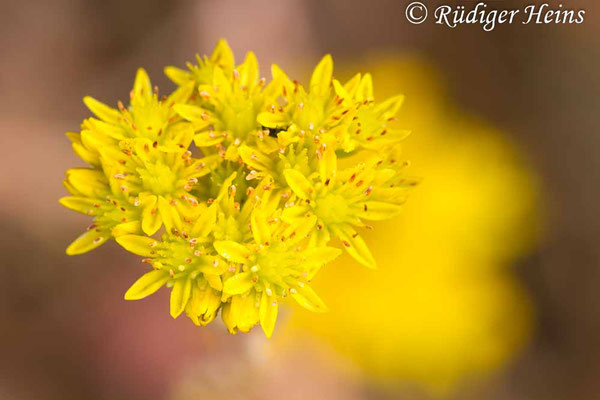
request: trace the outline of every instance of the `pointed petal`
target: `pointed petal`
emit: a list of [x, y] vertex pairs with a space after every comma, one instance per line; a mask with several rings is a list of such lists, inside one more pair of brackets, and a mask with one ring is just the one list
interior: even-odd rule
[[361, 80], [361, 75], [362, 74], [358, 73], [352, 77], [345, 85], [344, 83], [344, 88], [350, 96], [353, 96], [356, 91]]
[[252, 274], [249, 272], [244, 272], [233, 276], [226, 281], [223, 286], [223, 292], [229, 295], [235, 295], [245, 293], [253, 287], [254, 283], [252, 279]]
[[259, 78], [259, 69], [257, 60], [255, 54], [251, 51], [249, 51], [246, 56], [245, 60], [242, 65], [238, 67], [240, 74], [240, 85], [250, 89], [258, 82]]
[[167, 232], [170, 233], [175, 229], [181, 231], [182, 227], [182, 223], [180, 214], [175, 206], [171, 205], [164, 197], [160, 196], [158, 198], [158, 209], [163, 223]]
[[304, 252], [303, 256], [305, 260], [305, 264], [308, 270], [308, 280], [312, 280], [321, 267], [327, 264], [332, 261], [339, 256], [342, 252], [341, 250], [336, 248], [330, 247], [316, 247], [308, 249]]
[[285, 169], [284, 172], [284, 176], [288, 184], [295, 194], [299, 197], [303, 199], [308, 199], [313, 191], [312, 183], [307, 179], [304, 175], [298, 171], [293, 169]]
[[101, 171], [95, 169], [83, 168], [75, 168], [67, 170], [66, 174], [66, 179], [70, 186], [85, 197], [98, 198], [104, 198], [110, 191], [106, 177]]
[[279, 112], [274, 113], [270, 112], [261, 112], [257, 117], [258, 123], [265, 127], [276, 129], [286, 129], [290, 123], [289, 119], [287, 115]]
[[99, 214], [99, 202], [93, 199], [83, 197], [71, 196], [60, 198], [59, 203], [63, 206], [74, 211], [87, 215], [92, 216]]
[[331, 55], [327, 54], [322, 59], [318, 64], [312, 74], [310, 81], [310, 91], [319, 94], [325, 94], [329, 88], [331, 83], [333, 71], [333, 63]]
[[216, 204], [213, 203], [210, 207], [206, 208], [200, 215], [195, 222], [193, 227], [191, 231], [193, 236], [206, 237], [212, 231], [215, 225], [216, 220], [217, 210]]
[[74, 241], [70, 244], [66, 250], [66, 255], [75, 255], [82, 254], [86, 252], [90, 251], [101, 245], [105, 242], [111, 237], [110, 233], [105, 231], [99, 232], [93, 229], [82, 234]]
[[216, 64], [228, 73], [231, 73], [234, 67], [234, 56], [232, 51], [225, 39], [220, 39], [217, 43], [210, 58], [211, 61]]
[[402, 105], [404, 101], [405, 97], [404, 95], [399, 95], [388, 99], [383, 102], [379, 104], [375, 107], [375, 112], [382, 113], [382, 118], [387, 119], [395, 116]]
[[120, 112], [89, 96], [85, 96], [83, 101], [88, 108], [93, 113], [99, 118], [104, 121], [111, 123], [117, 123], [120, 117]]
[[376, 201], [367, 201], [363, 203], [363, 210], [360, 214], [360, 218], [368, 220], [383, 220], [391, 218], [400, 214], [402, 210], [402, 206], [396, 204], [384, 202]]
[[180, 116], [189, 121], [194, 122], [201, 122], [207, 125], [210, 124], [206, 121], [208, 117], [208, 113], [201, 108], [196, 106], [185, 104], [175, 104], [173, 108]]
[[157, 232], [162, 224], [162, 220], [158, 211], [157, 202], [157, 197], [152, 195], [145, 197], [142, 201], [142, 206], [144, 207], [142, 213], [142, 229], [145, 234], [150, 236]]
[[266, 219], [260, 210], [255, 209], [251, 216], [251, 223], [252, 233], [256, 242], [260, 244], [263, 244], [271, 241], [271, 232], [268, 224]]
[[314, 291], [313, 289], [308, 286], [309, 285], [304, 284], [303, 287], [299, 286], [295, 287], [296, 291], [293, 293], [291, 295], [298, 304], [307, 309], [311, 311], [320, 313], [329, 311], [325, 304]]
[[153, 96], [153, 92], [150, 80], [145, 70], [140, 67], [137, 71], [134, 83], [133, 90], [133, 95], [132, 104], [136, 104], [143, 99], [149, 99]]
[[115, 226], [111, 231], [112, 234], [115, 238], [123, 235], [132, 234], [136, 234], [141, 233], [141, 226], [140, 221], [129, 221], [131, 222], [122, 223]]
[[126, 292], [124, 298], [127, 300], [136, 300], [144, 298], [152, 294], [166, 284], [170, 277], [167, 271], [159, 270], [154, 270], [145, 274], [136, 281]]
[[192, 287], [192, 280], [187, 277], [177, 279], [174, 283], [171, 293], [170, 300], [170, 313], [173, 318], [177, 318], [184, 310], [190, 298]]
[[373, 86], [372, 79], [371, 75], [368, 73], [363, 76], [358, 86], [357, 91], [355, 98], [358, 101], [373, 100]]
[[322, 182], [326, 182], [328, 179], [332, 179], [335, 175], [337, 171], [337, 157], [335, 151], [333, 147], [328, 147], [323, 153], [320, 161], [319, 162], [319, 169], [320, 175]]
[[241, 158], [244, 163], [252, 169], [259, 171], [271, 171], [273, 168], [273, 163], [272, 159], [258, 150], [254, 148], [244, 145], [239, 148], [239, 153]]
[[154, 255], [154, 251], [153, 248], [157, 245], [157, 241], [154, 239], [149, 237], [136, 235], [122, 235], [115, 239], [119, 244], [127, 250], [137, 255], [144, 257], [149, 257]]
[[181, 86], [192, 80], [192, 75], [187, 71], [178, 68], [173, 66], [166, 66], [164, 70], [165, 75], [172, 81], [178, 85]]
[[333, 235], [338, 237], [342, 241], [347, 252], [357, 261], [367, 267], [372, 269], [376, 269], [376, 262], [366, 244], [362, 238], [349, 226], [343, 225], [345, 226], [331, 226], [330, 228]]
[[219, 275], [205, 274], [205, 278], [209, 284], [212, 289], [219, 291], [223, 290], [223, 284], [221, 279]]
[[277, 317], [278, 311], [278, 305], [277, 301], [274, 296], [268, 296], [265, 291], [262, 294], [259, 312], [260, 323], [267, 338], [271, 337], [274, 329]]
[[250, 255], [250, 251], [243, 245], [233, 241], [216, 241], [212, 244], [216, 250], [221, 256], [227, 260], [239, 263], [243, 263], [247, 261], [247, 257]]

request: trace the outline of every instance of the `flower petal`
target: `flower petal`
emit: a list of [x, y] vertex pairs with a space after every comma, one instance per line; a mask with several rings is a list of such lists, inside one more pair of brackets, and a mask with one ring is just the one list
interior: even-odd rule
[[124, 298], [127, 300], [136, 300], [144, 298], [152, 294], [165, 285], [170, 278], [169, 273], [163, 270], [154, 270], [145, 274], [136, 281], [126, 292]]
[[131, 222], [122, 223], [115, 226], [111, 231], [112, 234], [115, 238], [123, 235], [132, 234], [136, 234], [141, 233], [141, 226], [140, 221], [129, 221]]
[[132, 105], [141, 104], [147, 99], [151, 99], [153, 92], [150, 80], [146, 72], [143, 68], [139, 68], [137, 71], [134, 83], [133, 90], [133, 97], [131, 101]]
[[127, 250], [137, 255], [144, 257], [149, 257], [153, 256], [156, 252], [152, 249], [157, 245], [157, 241], [154, 239], [149, 237], [136, 235], [122, 235], [115, 239], [119, 244]]
[[85, 96], [83, 101], [88, 108], [93, 113], [99, 118], [104, 121], [112, 123], [117, 123], [121, 117], [119, 111], [110, 107], [99, 101], [89, 96]]
[[303, 199], [308, 199], [313, 191], [312, 183], [307, 179], [304, 175], [298, 171], [293, 169], [287, 169], [283, 172], [286, 180], [288, 184], [295, 194], [299, 197]]
[[83, 197], [71, 196], [60, 198], [59, 203], [65, 207], [72, 210], [86, 215], [93, 216], [99, 214], [99, 202], [93, 199]]
[[260, 244], [263, 244], [271, 240], [271, 232], [268, 224], [266, 219], [261, 211], [256, 209], [252, 212], [251, 219], [251, 223], [252, 233], [256, 242]]
[[98, 232], [95, 228], [86, 232], [81, 235], [74, 241], [70, 244], [66, 250], [66, 254], [71, 255], [75, 255], [82, 254], [86, 252], [90, 251], [101, 245], [108, 240], [111, 236], [109, 232], [104, 231]]
[[291, 295], [298, 304], [307, 309], [311, 311], [320, 313], [329, 311], [325, 304], [314, 291], [313, 289], [308, 286], [309, 285], [304, 284], [303, 287], [299, 286], [295, 287], [295, 292], [292, 292]]
[[278, 113], [266, 112], [261, 112], [257, 117], [257, 122], [265, 127], [276, 129], [286, 129], [290, 123], [288, 118], [285, 114], [277, 112]]
[[177, 318], [184, 310], [191, 296], [192, 284], [193, 281], [188, 277], [177, 279], [174, 283], [171, 293], [170, 300], [170, 313], [173, 318]]
[[278, 311], [278, 305], [277, 301], [274, 296], [268, 296], [263, 290], [259, 311], [260, 323], [267, 338], [271, 337], [274, 329], [277, 317]]
[[376, 263], [371, 253], [363, 239], [349, 226], [345, 225], [341, 226], [332, 225], [330, 228], [333, 235], [338, 237], [343, 243], [346, 250], [352, 257], [365, 266], [372, 269], [376, 269]]
[[238, 68], [240, 73], [240, 82], [241, 86], [250, 89], [258, 82], [259, 78], [259, 69], [257, 60], [255, 54], [249, 50], [244, 61]]
[[328, 54], [323, 57], [314, 70], [310, 80], [310, 91], [322, 95], [326, 94], [330, 86], [332, 78], [333, 68], [333, 63], [331, 55]]
[[376, 201], [367, 201], [363, 203], [363, 210], [360, 214], [360, 217], [367, 220], [382, 220], [391, 218], [398, 215], [402, 210], [402, 206], [396, 204], [384, 202]]
[[234, 56], [232, 51], [225, 39], [220, 39], [214, 49], [211, 55], [210, 60], [217, 65], [222, 68], [225, 72], [231, 73], [234, 66]]
[[332, 261], [339, 256], [342, 252], [341, 250], [333, 247], [327, 247], [315, 247], [307, 249], [303, 254], [304, 259], [304, 263], [309, 270], [308, 280], [311, 280], [321, 267], [326, 264]]
[[246, 292], [252, 288], [254, 284], [251, 272], [244, 272], [233, 276], [226, 281], [223, 286], [223, 292], [229, 295], [234, 295], [241, 294]]
[[243, 263], [247, 261], [247, 257], [250, 255], [250, 251], [243, 245], [233, 241], [216, 241], [212, 244], [216, 250], [221, 256], [227, 260], [239, 263]]
[[158, 211], [157, 202], [157, 196], [151, 195], [152, 196], [147, 196], [142, 199], [141, 200], [143, 208], [142, 215], [142, 229], [145, 234], [150, 236], [158, 231], [162, 224], [162, 219]]
[[217, 212], [217, 208], [216, 203], [212, 203], [214, 204], [210, 206], [203, 211], [194, 223], [193, 227], [191, 231], [192, 235], [202, 237], [206, 237], [213, 229], [215, 225]]
[[191, 74], [187, 71], [178, 68], [173, 66], [166, 66], [164, 70], [165, 75], [173, 82], [180, 86], [190, 81], [192, 78]]

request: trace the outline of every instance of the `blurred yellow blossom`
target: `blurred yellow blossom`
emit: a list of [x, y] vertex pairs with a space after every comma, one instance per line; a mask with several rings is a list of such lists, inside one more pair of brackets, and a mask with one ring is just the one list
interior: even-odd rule
[[532, 247], [538, 234], [537, 181], [515, 147], [501, 132], [452, 108], [430, 67], [419, 60], [383, 58], [377, 62], [362, 66], [369, 69], [382, 95], [401, 90], [409, 99], [399, 114], [400, 120], [414, 128], [411, 144], [403, 156], [414, 162], [413, 173], [424, 178], [412, 201], [404, 207], [402, 217], [395, 220], [375, 223], [373, 230], [363, 236], [378, 258], [379, 270], [365, 272], [350, 264], [347, 257], [342, 257], [323, 272], [313, 285], [321, 293], [332, 311], [328, 316], [293, 314], [288, 329], [312, 332], [359, 365], [373, 379], [394, 386], [416, 381], [438, 395], [447, 394], [465, 378], [494, 371], [516, 355], [529, 338], [532, 325], [532, 308], [526, 293], [510, 269], [512, 263]]

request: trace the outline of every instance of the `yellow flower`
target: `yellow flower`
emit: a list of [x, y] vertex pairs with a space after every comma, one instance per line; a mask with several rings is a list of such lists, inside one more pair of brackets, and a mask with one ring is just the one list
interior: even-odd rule
[[180, 115], [191, 122], [196, 133], [194, 141], [206, 154], [215, 152], [225, 159], [235, 161], [238, 157], [237, 149], [243, 143], [253, 143], [265, 148], [276, 148], [275, 142], [257, 121], [257, 115], [266, 108], [268, 104], [275, 101], [279, 84], [276, 79], [266, 85], [265, 79], [260, 79], [258, 64], [254, 53], [249, 52], [242, 64], [234, 68], [234, 58], [225, 41], [220, 41], [209, 59], [198, 59], [198, 66], [189, 65], [190, 72], [186, 73], [171, 67], [166, 71], [176, 83], [185, 85], [192, 77], [198, 85], [198, 94], [191, 104], [179, 104], [174, 108]]
[[250, 323], [254, 317], [259, 320], [268, 338], [272, 334], [278, 310], [278, 299], [286, 297], [288, 293], [302, 306], [311, 311], [318, 312], [326, 311], [326, 306], [308, 284], [321, 266], [336, 258], [341, 253], [339, 249], [323, 246], [310, 246], [306, 244], [306, 237], [310, 235], [314, 222], [314, 216], [307, 218], [312, 221], [290, 225], [282, 223], [278, 216], [267, 218], [263, 210], [256, 208], [251, 215], [251, 222], [253, 240], [243, 244], [233, 241], [215, 241], [213, 245], [219, 254], [228, 261], [234, 263], [237, 273], [225, 280], [223, 287], [223, 300], [231, 299], [225, 306], [223, 318], [230, 331], [234, 333], [237, 328], [245, 332], [257, 322]]
[[323, 178], [314, 183], [297, 170], [289, 169], [284, 171], [285, 178], [294, 195], [286, 205], [291, 207], [286, 208], [281, 216], [284, 221], [294, 223], [306, 215], [315, 215], [314, 224], [317, 228], [313, 243], [319, 245], [329, 242], [331, 235], [339, 238], [350, 255], [366, 267], [375, 268], [375, 260], [364, 241], [352, 227], [364, 225], [362, 220], [381, 220], [390, 218], [398, 214], [401, 209], [400, 205], [405, 201], [407, 188], [413, 187], [416, 181], [400, 177], [393, 168], [385, 168], [382, 159], [371, 159], [352, 168], [342, 170], [335, 174], [324, 174]]
[[164, 218], [178, 218], [180, 213], [170, 210], [173, 205], [183, 209], [197, 206], [198, 200], [188, 193], [200, 177], [210, 172], [210, 164], [215, 162], [214, 157], [193, 160], [188, 150], [193, 134], [191, 126], [179, 118], [172, 109], [174, 104], [188, 99], [192, 90], [191, 84], [181, 88], [165, 99], [159, 100], [157, 91], [153, 90], [145, 70], [139, 69], [131, 93], [131, 105], [127, 109], [120, 103], [117, 111], [89, 97], [84, 98], [85, 103], [99, 119], [91, 118], [84, 121], [81, 133], [69, 133], [75, 152], [96, 169], [72, 169], [67, 172], [65, 185], [73, 196], [61, 199], [61, 203], [66, 207], [95, 217], [92, 227], [69, 247], [68, 254], [78, 254], [92, 249], [114, 236], [142, 231], [151, 236], [161, 227]]
[[[141, 256], [153, 268], [134, 283], [124, 296], [130, 301], [143, 298], [166, 286], [171, 289], [170, 310], [173, 319], [184, 313], [197, 325], [207, 325], [220, 313], [230, 333], [247, 332], [259, 323], [268, 337], [272, 336], [281, 300], [289, 295], [305, 308], [319, 313], [328, 309], [309, 284], [320, 268], [338, 256], [342, 250], [329, 246], [330, 236], [340, 238], [347, 251], [363, 264], [374, 268], [375, 259], [354, 228], [365, 226], [363, 220], [382, 220], [396, 215], [414, 182], [403, 174], [404, 163], [398, 160], [398, 143], [406, 134], [395, 127], [395, 115], [402, 101], [398, 96], [379, 104], [374, 101], [370, 76], [355, 78], [342, 87], [332, 76], [333, 66], [330, 55], [323, 58], [312, 75], [309, 91], [290, 79], [276, 66], [272, 67], [273, 79], [269, 84], [259, 77], [257, 60], [251, 51], [241, 65], [235, 66], [233, 55], [225, 41], [219, 41], [211, 57], [197, 57], [198, 65], [188, 65], [188, 72], [169, 66], [165, 72], [180, 87], [171, 95], [160, 100], [144, 70], [138, 70], [128, 109], [119, 103], [118, 111], [87, 97], [84, 101], [97, 117], [83, 121], [81, 133], [69, 134], [75, 152], [92, 167], [68, 170], [65, 185], [73, 196], [60, 199], [64, 206], [94, 217], [94, 225], [68, 248], [69, 255], [85, 252], [113, 237], [124, 249]], [[272, 124], [275, 119], [284, 120], [285, 124]]]

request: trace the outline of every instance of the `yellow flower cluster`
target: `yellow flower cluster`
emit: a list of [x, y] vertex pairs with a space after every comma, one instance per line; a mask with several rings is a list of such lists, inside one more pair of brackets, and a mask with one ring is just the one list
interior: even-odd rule
[[235, 66], [233, 54], [225, 41], [220, 41], [210, 57], [197, 57], [197, 65], [188, 64], [188, 71], [169, 66], [164, 71], [179, 87], [170, 96], [160, 98], [144, 70], [138, 70], [128, 107], [119, 102], [116, 110], [88, 97], [83, 100], [96, 117], [85, 119], [79, 133], [69, 133], [75, 153], [92, 167], [69, 169], [64, 184], [72, 195], [59, 200], [65, 207], [95, 217], [92, 226], [66, 249], [68, 254], [82, 254], [113, 238], [127, 250], [143, 257], [152, 269], [135, 282], [124, 296], [129, 300], [142, 299], [166, 285], [171, 288], [170, 311], [174, 318], [184, 312], [197, 325], [209, 324], [219, 311], [230, 332], [247, 332], [259, 322], [268, 338], [273, 332], [280, 300], [289, 295], [308, 310], [322, 312], [327, 308], [308, 284], [322, 266], [336, 258], [342, 251], [328, 245], [335, 237], [352, 257], [367, 267], [375, 267], [375, 260], [355, 228], [369, 227], [362, 221], [387, 219], [397, 214], [414, 182], [401, 173], [406, 164], [398, 162], [399, 143], [408, 133], [395, 127], [395, 116], [404, 98], [398, 95], [380, 103], [374, 102], [371, 76], [358, 74], [344, 84], [332, 78], [333, 64], [330, 56], [325, 56], [315, 68], [308, 89], [290, 78], [274, 64], [270, 84], [260, 77], [256, 57], [250, 51], [242, 64]]

